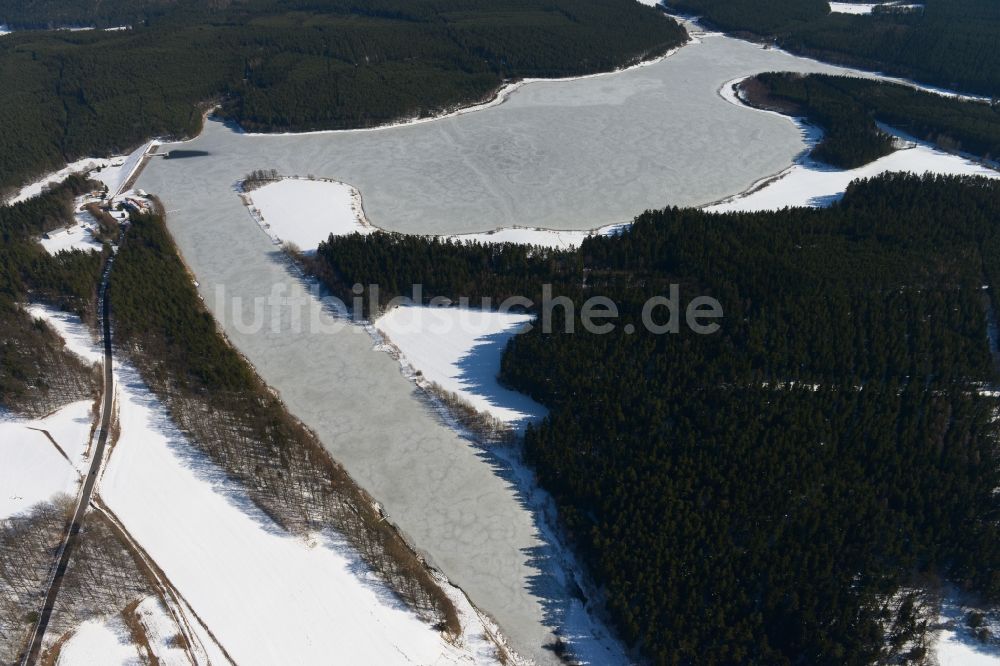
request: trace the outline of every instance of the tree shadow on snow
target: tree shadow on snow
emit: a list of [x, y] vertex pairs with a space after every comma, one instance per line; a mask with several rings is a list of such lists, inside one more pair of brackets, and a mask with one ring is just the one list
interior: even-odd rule
[[[292, 535], [281, 527], [254, 502], [238, 479], [234, 478], [203, 451], [182, 431], [172, 418], [168, 407], [153, 393], [134, 366], [127, 364], [118, 363], [115, 368], [119, 386], [126, 389], [131, 401], [146, 408], [151, 418], [150, 427], [162, 435], [170, 452], [201, 481], [209, 485], [212, 491], [221, 496], [242, 513], [254, 521], [256, 525], [270, 534], [287, 537]], [[136, 446], [142, 446], [142, 442], [137, 442]]]

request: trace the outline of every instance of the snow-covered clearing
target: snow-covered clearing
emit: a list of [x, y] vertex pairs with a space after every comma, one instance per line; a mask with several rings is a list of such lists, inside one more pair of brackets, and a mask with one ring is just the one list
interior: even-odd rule
[[353, 233], [370, 233], [375, 230], [365, 219], [360, 193], [350, 185], [336, 181], [293, 178], [285, 178], [254, 190], [244, 196], [248, 201], [251, 214], [264, 231], [277, 243], [288, 242], [294, 244], [304, 251], [313, 251], [331, 235], [345, 235]]
[[11, 34], [12, 32], [8, 27], [6, 24], [0, 24], [0, 37], [5, 36], [3, 35]]
[[147, 389], [132, 366], [120, 363], [116, 369], [121, 435], [104, 472], [99, 490], [101, 497], [235, 661], [241, 664], [326, 663], [334, 656], [343, 663], [472, 663], [492, 660], [492, 649], [482, 636], [483, 626], [469, 627], [465, 646], [453, 646], [399, 603], [336, 534], [314, 534], [308, 542], [285, 533], [253, 504], [244, 490], [188, 442], [169, 420], [164, 407]]
[[103, 362], [103, 354], [95, 342], [90, 332], [77, 316], [48, 306], [37, 304], [30, 304], [26, 309], [34, 318], [43, 320], [63, 338], [67, 349], [91, 364]]
[[132, 643], [130, 635], [121, 618], [116, 615], [108, 618], [89, 620], [81, 624], [62, 646], [57, 662], [58, 666], [124, 666], [145, 663], [140, 660], [137, 648]]
[[47, 501], [60, 494], [75, 496], [82, 472], [85, 468], [93, 414], [91, 401], [79, 401], [66, 405], [47, 417], [35, 420], [0, 420], [0, 520], [28, 510], [36, 504]]
[[94, 237], [93, 232], [97, 226], [97, 222], [90, 213], [84, 210], [77, 210], [74, 214], [75, 223], [68, 227], [55, 230], [50, 232], [39, 240], [42, 245], [50, 255], [54, 255], [61, 251], [75, 249], [99, 251], [102, 247], [100, 242]]
[[829, 2], [830, 9], [832, 13], [840, 13], [858, 15], [862, 15], [871, 14], [873, 10], [879, 3], [861, 3], [839, 2]]
[[546, 409], [526, 396], [502, 387], [497, 380], [501, 357], [508, 340], [534, 319], [533, 315], [495, 312], [463, 308], [400, 306], [377, 319], [373, 326], [399, 351], [401, 364], [447, 390], [456, 393], [477, 410], [486, 412], [506, 423], [522, 429], [530, 421], [543, 417]]
[[983, 614], [982, 626], [988, 630], [991, 637], [985, 642], [978, 639], [968, 625], [969, 613], [974, 610], [962, 604], [961, 595], [951, 588], [942, 600], [941, 611], [938, 621], [941, 626], [932, 649], [940, 666], [997, 666], [1000, 662], [1000, 611], [994, 610]]
[[126, 183], [141, 163], [143, 155], [156, 141], [149, 141], [128, 155], [105, 158], [84, 158], [71, 163], [59, 170], [48, 174], [21, 188], [17, 195], [8, 200], [8, 204], [17, 203], [41, 194], [47, 185], [54, 182], [60, 182], [73, 173], [87, 174], [92, 178], [107, 185], [111, 196], [117, 194], [119, 189]]

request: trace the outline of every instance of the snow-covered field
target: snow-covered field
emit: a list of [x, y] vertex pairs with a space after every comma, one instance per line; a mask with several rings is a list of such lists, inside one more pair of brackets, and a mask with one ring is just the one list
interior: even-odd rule
[[47, 501], [60, 494], [75, 496], [82, 472], [85, 468], [93, 416], [91, 401], [79, 401], [66, 405], [47, 417], [35, 420], [0, 420], [0, 520], [21, 513], [39, 503]]
[[[40, 419], [18, 419], [0, 413], [0, 519], [24, 512], [33, 506], [62, 494], [75, 496], [81, 476], [87, 470], [93, 420], [93, 402], [85, 400], [71, 403]], [[47, 322], [65, 339], [74, 338], [74, 342], [66, 346], [90, 363], [101, 361], [101, 355], [93, 351], [86, 328], [74, 317], [40, 305], [32, 305], [27, 308], [31, 315]]]
[[287, 242], [293, 243], [304, 251], [312, 251], [331, 235], [346, 235], [352, 233], [369, 233], [375, 230], [365, 221], [360, 194], [351, 186], [337, 181], [285, 178], [252, 191], [244, 197], [249, 200], [251, 213], [259, 225], [276, 243]]
[[393, 309], [375, 322], [375, 327], [401, 354], [401, 363], [447, 390], [458, 394], [479, 411], [484, 411], [513, 426], [523, 428], [528, 422], [543, 417], [546, 410], [528, 397], [503, 387], [497, 381], [502, 354], [509, 339], [534, 319], [533, 315], [493, 312], [471, 309], [404, 306]]
[[954, 589], [950, 589], [942, 601], [941, 612], [938, 622], [944, 626], [938, 633], [932, 649], [940, 666], [997, 666], [1000, 662], [1000, 612], [994, 611], [984, 615], [983, 624], [991, 633], [992, 639], [985, 643], [973, 636], [967, 624], [967, 620], [970, 609], [961, 603], [960, 596]]
[[240, 664], [325, 663], [333, 656], [343, 663], [407, 663], [436, 664], [487, 661], [491, 656], [448, 644], [438, 633], [404, 608], [335, 534], [315, 534], [308, 542], [285, 533], [253, 504], [242, 488], [227, 479], [225, 473], [194, 448], [170, 422], [162, 404], [149, 392], [131, 366], [118, 365], [121, 435], [101, 480], [99, 494], [216, 637], [220, 645]]
[[91, 364], [103, 362], [103, 354], [95, 342], [90, 332], [77, 316], [41, 304], [31, 304], [26, 309], [34, 318], [43, 320], [57, 332], [63, 339], [68, 350], [80, 357], [86, 362]]
[[[240, 664], [328, 663], [333, 655], [341, 663], [418, 663], [423, 664], [490, 663], [493, 659], [493, 645], [485, 637], [486, 625], [458, 591], [451, 589], [466, 626], [459, 646], [451, 644], [402, 605], [335, 534], [315, 534], [308, 542], [285, 533], [254, 505], [243, 490], [187, 441], [170, 422], [165, 409], [128, 363], [115, 364], [116, 396], [121, 434], [108, 459], [96, 492], [132, 537], [154, 561], [200, 621], [188, 618], [201, 645], [193, 646], [196, 654], [220, 656], [219, 644]], [[54, 482], [41, 483], [52, 475], [63, 485], [78, 478], [77, 473], [39, 433], [28, 431], [37, 442], [35, 458], [24, 453], [26, 437], [9, 437], [8, 432], [25, 432], [24, 424], [0, 423], [0, 487], [13, 489], [25, 497], [16, 503], [0, 497], [0, 517], [22, 509], [30, 497], [49, 498]], [[63, 647], [60, 665], [136, 663], [136, 652], [122, 636], [120, 622], [111, 620], [85, 623]], [[75, 460], [85, 448], [90, 427], [91, 403], [77, 403], [40, 422]], [[184, 653], [168, 645], [177, 627], [154, 598], [138, 608], [150, 642], [162, 663], [181, 663]], [[88, 360], [101, 359], [100, 349], [76, 318], [33, 305], [28, 310], [49, 322], [66, 339], [68, 348]], [[31, 497], [15, 482], [21, 478], [32, 480]], [[82, 431], [84, 439], [69, 437]]]
[[81, 624], [63, 645], [57, 662], [57, 666], [123, 666], [141, 663], [137, 647], [133, 645], [128, 631], [120, 617], [115, 616], [107, 618], [89, 620]]
[[50, 232], [39, 241], [49, 254], [54, 255], [63, 250], [78, 249], [96, 251], [101, 250], [101, 243], [94, 238], [93, 231], [97, 224], [90, 212], [77, 210], [74, 214], [75, 222], [72, 226]]

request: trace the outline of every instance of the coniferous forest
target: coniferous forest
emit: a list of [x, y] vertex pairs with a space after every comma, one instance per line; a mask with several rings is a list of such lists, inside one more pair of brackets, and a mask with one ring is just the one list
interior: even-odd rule
[[967, 153], [989, 161], [1000, 155], [1000, 105], [948, 97], [904, 86], [867, 79], [817, 74], [764, 73], [739, 83], [741, 97], [752, 105], [803, 118], [823, 129], [824, 137], [811, 153], [815, 159], [845, 169], [861, 166], [894, 150], [892, 138], [877, 126], [882, 123], [904, 134], [933, 143], [946, 150]]
[[36, 321], [18, 305], [29, 299], [70, 310], [90, 320], [103, 258], [100, 254], [80, 251], [65, 251], [51, 257], [36, 240], [37, 236], [62, 226], [72, 219], [72, 198], [88, 189], [85, 179], [74, 176], [55, 188], [31, 200], [7, 207], [0, 206], [0, 407], [24, 414], [41, 415], [71, 399], [89, 398], [94, 388], [94, 377], [75, 356], [64, 351], [62, 341], [54, 331]]
[[996, 41], [1000, 26], [1000, 4], [992, 0], [922, 0], [915, 10], [879, 6], [871, 15], [854, 15], [831, 12], [826, 0], [669, 0], [666, 4], [675, 10], [698, 15], [709, 24], [723, 30], [775, 43], [793, 52], [836, 63], [881, 71], [944, 87], [992, 97], [1000, 97], [1000, 52]]
[[438, 0], [416, 3], [393, 0], [373, 0], [362, 5], [346, 1], [268, 0], [205, 3], [200, 0], [136, 3], [13, 2], [0, 6], [0, 21], [16, 28], [55, 25], [131, 25], [131, 31], [16, 32], [0, 39], [0, 79], [4, 96], [0, 116], [0, 191], [87, 155], [120, 153], [154, 136], [191, 136], [199, 130], [203, 110], [220, 103], [222, 115], [253, 131], [333, 129], [376, 125], [486, 99], [508, 78], [555, 77], [610, 70], [661, 54], [687, 40], [685, 29], [659, 11], [630, 0], [558, 0], [542, 5], [524, 0]]
[[[842, 202], [828, 209], [718, 215], [683, 208], [646, 212], [619, 236], [589, 238], [578, 251], [556, 252], [511, 245], [487, 247], [388, 235], [333, 237], [319, 249], [313, 268], [336, 291], [355, 282], [380, 284], [383, 299], [409, 292], [410, 283], [423, 283], [425, 298], [522, 294], [534, 298], [544, 281], [574, 301], [577, 319], [584, 298], [603, 294], [617, 303], [621, 317], [611, 334], [563, 333], [564, 309], [555, 307], [553, 333], [535, 329], [512, 340], [503, 357], [501, 380], [548, 406], [550, 415], [525, 435], [526, 450], [540, 481], [558, 500], [561, 518], [605, 595], [616, 626], [626, 640], [655, 663], [847, 664], [919, 659], [927, 654], [911, 601], [893, 605], [887, 600], [948, 581], [988, 602], [1000, 601], [1000, 546], [995, 489], [1000, 485], [995, 398], [982, 392], [999, 378], [986, 333], [1000, 271], [1000, 188], [988, 181], [893, 175], [853, 184]], [[671, 283], [679, 285], [682, 302], [706, 294], [721, 301], [725, 315], [718, 333], [698, 336], [682, 324], [678, 334], [652, 335], [641, 326], [642, 306], [651, 295], [668, 295]]]

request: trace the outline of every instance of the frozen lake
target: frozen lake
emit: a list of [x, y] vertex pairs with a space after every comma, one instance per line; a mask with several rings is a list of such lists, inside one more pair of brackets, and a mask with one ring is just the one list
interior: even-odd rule
[[[593, 664], [623, 660], [591, 635], [557, 561], [557, 552], [539, 534], [536, 518], [501, 463], [472, 447], [428, 410], [393, 358], [373, 348], [368, 334], [357, 326], [322, 334], [307, 322], [332, 322], [245, 209], [232, 186], [250, 170], [275, 168], [282, 174], [336, 178], [360, 189], [372, 224], [404, 232], [454, 234], [512, 225], [566, 229], [592, 228], [628, 220], [646, 208], [705, 204], [733, 194], [789, 166], [804, 145], [799, 131], [788, 118], [740, 109], [717, 94], [726, 81], [769, 70], [836, 71], [832, 68], [720, 36], [708, 35], [656, 64], [576, 81], [528, 83], [495, 107], [436, 121], [379, 130], [278, 136], [242, 136], [212, 121], [200, 137], [175, 148], [209, 153], [187, 159], [153, 159], [137, 185], [163, 198], [171, 230], [208, 303], [227, 334], [298, 417], [317, 432], [332, 454], [384, 507], [409, 540], [498, 623], [517, 651], [541, 662], [555, 662], [554, 653], [544, 648], [557, 628]], [[238, 325], [233, 308], [250, 324], [256, 298], [264, 329]]]

